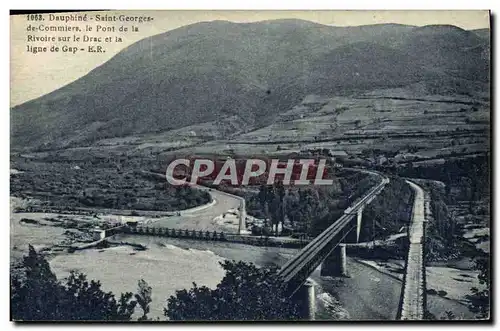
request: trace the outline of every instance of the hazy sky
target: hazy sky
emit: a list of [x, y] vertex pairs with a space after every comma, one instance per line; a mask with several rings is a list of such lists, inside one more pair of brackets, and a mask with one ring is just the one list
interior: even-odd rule
[[[235, 22], [250, 22], [264, 20], [286, 18], [297, 18], [335, 26], [348, 26], [385, 23], [396, 23], [420, 26], [432, 24], [451, 24], [466, 29], [489, 28], [489, 11], [125, 11], [123, 12], [113, 12], [114, 16], [123, 13], [130, 15], [148, 15], [154, 17], [154, 21], [150, 23], [137, 24], [140, 32], [130, 32], [126, 34], [114, 33], [87, 33], [93, 36], [122, 36], [124, 42], [106, 44], [106, 53], [94, 53], [78, 52], [73, 55], [66, 53], [54, 53], [50, 52], [34, 54], [27, 51], [27, 35], [42, 36], [50, 34], [46, 32], [31, 33], [27, 31], [28, 22], [26, 16], [11, 16], [11, 105], [13, 106], [48, 93], [67, 84], [84, 75], [97, 66], [105, 62], [122, 49], [132, 43], [149, 36], [171, 30], [181, 26], [201, 21], [222, 20], [227, 20]], [[98, 24], [110, 27], [123, 25], [118, 22], [113, 23], [109, 22], [101, 23], [91, 22], [94, 27]], [[77, 45], [82, 46], [82, 43], [64, 42], [56, 42], [60, 46], [66, 44], [73, 46]], [[47, 16], [44, 25], [63, 25], [58, 22], [48, 22]], [[111, 14], [111, 12], [89, 12], [93, 17], [97, 14]], [[71, 25], [84, 27], [86, 23], [72, 22]], [[66, 32], [51, 35], [68, 36], [73, 33]], [[40, 25], [34, 21], [32, 25]], [[125, 24], [130, 27], [132, 23]], [[83, 46], [87, 47], [88, 43]]]

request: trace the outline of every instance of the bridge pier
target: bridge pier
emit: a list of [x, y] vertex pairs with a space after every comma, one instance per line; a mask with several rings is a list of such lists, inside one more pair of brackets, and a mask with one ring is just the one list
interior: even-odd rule
[[346, 249], [346, 244], [339, 244], [326, 258], [322, 263], [320, 273], [321, 276], [340, 277], [344, 276], [344, 278], [348, 276], [347, 270]]
[[293, 296], [294, 302], [298, 303], [300, 311], [300, 315], [301, 319], [308, 320], [314, 320], [315, 318], [316, 305], [315, 298], [315, 288], [314, 283], [309, 280], [307, 280], [297, 291]]
[[239, 219], [238, 234], [241, 235], [241, 231], [244, 226], [244, 222], [246, 217], [246, 211], [245, 202], [246, 201], [242, 200], [239, 207]]
[[357, 213], [357, 217], [356, 234], [356, 243], [359, 243], [360, 232], [361, 230], [362, 220], [362, 216], [364, 209], [364, 207], [363, 207], [359, 209]]

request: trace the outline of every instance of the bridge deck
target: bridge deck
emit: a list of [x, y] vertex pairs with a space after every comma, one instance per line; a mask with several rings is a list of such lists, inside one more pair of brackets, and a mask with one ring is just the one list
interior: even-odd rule
[[380, 193], [389, 181], [389, 179], [377, 173], [374, 173], [381, 178], [381, 182], [373, 188], [369, 190], [367, 194], [357, 201], [345, 211], [343, 216], [338, 219], [324, 231], [314, 239], [295, 256], [282, 267], [279, 273], [280, 275], [288, 285], [289, 289], [292, 294], [304, 283], [310, 274], [335, 248], [354, 227], [348, 225], [361, 209], [366, 205], [371, 202], [376, 195]]
[[425, 243], [424, 230], [425, 217], [424, 202], [424, 193], [422, 189], [414, 183], [407, 181], [415, 192], [414, 203], [412, 213], [412, 223], [409, 232], [409, 239], [410, 243], [409, 247], [403, 293], [403, 297], [401, 309], [401, 319], [406, 320], [421, 320], [424, 318], [425, 296], [425, 264], [423, 254], [423, 247]]

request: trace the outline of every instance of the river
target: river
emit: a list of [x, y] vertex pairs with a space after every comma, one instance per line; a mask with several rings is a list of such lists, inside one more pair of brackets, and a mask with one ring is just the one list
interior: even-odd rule
[[[192, 282], [214, 288], [225, 273], [218, 264], [225, 259], [248, 261], [260, 266], [282, 265], [298, 251], [294, 249], [271, 247], [259, 247], [232, 243], [200, 241], [148, 236], [118, 235], [113, 240], [144, 245], [149, 249], [142, 251], [136, 251], [130, 246], [121, 246], [104, 249], [90, 249], [69, 254], [56, 255], [49, 263], [59, 279], [66, 277], [71, 269], [83, 272], [91, 279], [97, 279], [101, 281], [103, 289], [115, 293], [130, 291], [135, 292], [137, 287], [137, 281], [142, 278], [153, 288], [153, 301], [151, 305], [151, 317], [163, 317], [163, 309], [166, 299], [177, 290], [192, 287]], [[401, 282], [376, 270], [359, 263], [352, 259], [348, 259], [348, 267], [352, 277], [339, 279], [324, 279], [319, 276], [319, 268], [310, 277], [316, 284], [316, 319], [376, 319], [387, 320], [395, 318], [401, 287]]]

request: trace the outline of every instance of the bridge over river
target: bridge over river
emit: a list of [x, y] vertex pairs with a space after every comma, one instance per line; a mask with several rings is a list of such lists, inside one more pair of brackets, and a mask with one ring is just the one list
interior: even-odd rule
[[[389, 179], [380, 174], [371, 172], [381, 179], [380, 183], [371, 189], [360, 199], [352, 204], [339, 219], [314, 239], [280, 269], [279, 273], [287, 284], [287, 288], [290, 296], [300, 303], [303, 309], [304, 318], [314, 319], [314, 286], [307, 279], [315, 269], [321, 265], [321, 276], [341, 277], [347, 275], [346, 264], [346, 246], [342, 242], [356, 230], [356, 240], [359, 240], [359, 233], [361, 225], [363, 209], [383, 190]], [[423, 320], [426, 303], [424, 250], [425, 239], [424, 235], [425, 227], [424, 193], [422, 189], [411, 181], [406, 182], [416, 192], [412, 209], [411, 225], [408, 230], [409, 248], [399, 306], [397, 314], [399, 320]]]

